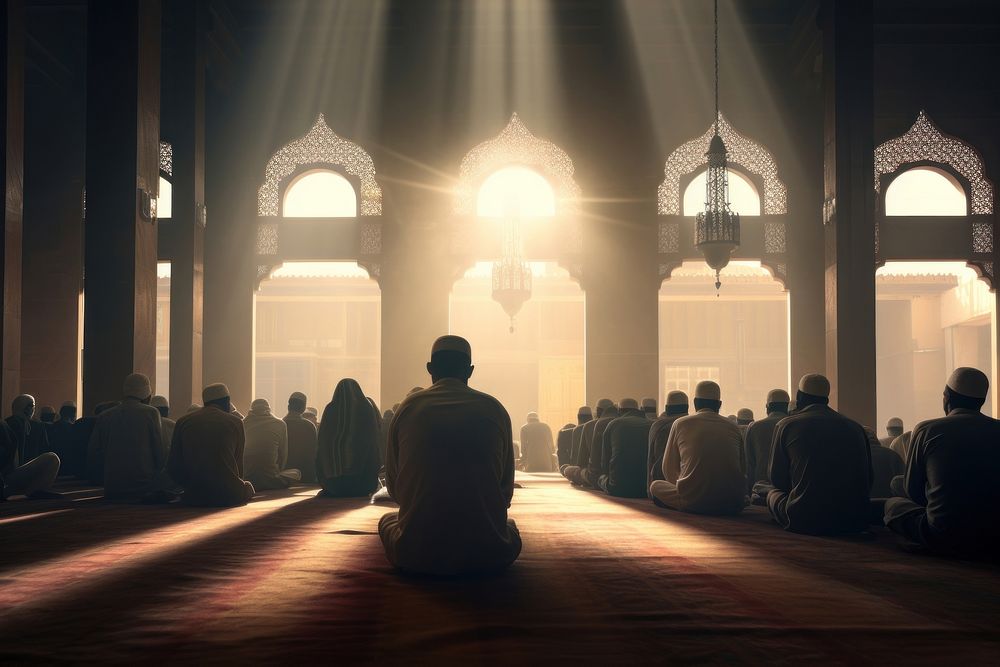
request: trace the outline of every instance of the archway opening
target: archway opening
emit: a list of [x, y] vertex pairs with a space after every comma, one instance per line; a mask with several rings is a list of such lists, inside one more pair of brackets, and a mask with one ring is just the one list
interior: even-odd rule
[[276, 413], [282, 412], [291, 393], [298, 391], [306, 394], [310, 405], [322, 409], [332, 396], [336, 384], [343, 378], [355, 378], [366, 394], [378, 403], [380, 399], [381, 302], [379, 285], [355, 262], [286, 262], [263, 282], [255, 297], [254, 397], [267, 399]]
[[300, 174], [290, 183], [285, 191], [282, 204], [282, 215], [286, 218], [313, 218], [356, 217], [358, 213], [357, 193], [351, 182], [338, 172], [327, 169], [314, 169]]
[[172, 183], [161, 175], [159, 178], [159, 190], [157, 198], [157, 220], [169, 220], [172, 216]]
[[163, 396], [169, 399], [170, 339], [170, 322], [171, 302], [170, 295], [172, 262], [158, 262], [157, 267], [156, 324], [156, 370], [155, 393]]
[[477, 216], [488, 218], [505, 218], [512, 215], [527, 218], [552, 217], [556, 215], [556, 198], [552, 186], [547, 179], [534, 169], [522, 166], [508, 166], [497, 170], [485, 179], [479, 189], [476, 204]]
[[[995, 299], [984, 282], [963, 262], [888, 262], [876, 272], [876, 300], [877, 397], [878, 433], [884, 437], [884, 425], [890, 417], [900, 417], [908, 431], [921, 420], [942, 416], [942, 392], [948, 376], [956, 366], [969, 366], [978, 368], [990, 376], [992, 393], [992, 350]], [[983, 411], [992, 415], [992, 397], [988, 397]]]
[[942, 169], [930, 166], [922, 166], [905, 170], [890, 182], [885, 194], [885, 215], [890, 216], [964, 216], [968, 214], [966, 194], [963, 187], [953, 175]]
[[[729, 185], [729, 193], [732, 210], [742, 215], [749, 216], [759, 216], [761, 212], [761, 202], [759, 193], [751, 180], [738, 170], [727, 169]], [[707, 171], [701, 171], [685, 188], [682, 201], [683, 205], [682, 213], [686, 216], [693, 216], [705, 209]]]
[[450, 332], [467, 338], [472, 345], [475, 370], [471, 385], [494, 396], [504, 404], [511, 416], [515, 434], [529, 412], [535, 412], [555, 430], [567, 423], [575, 423], [577, 408], [585, 403], [584, 320], [584, 293], [567, 271], [553, 262], [531, 262], [534, 293], [518, 314], [514, 333], [509, 333], [509, 317], [491, 297], [492, 281], [492, 262], [479, 262], [454, 284], [450, 298]]
[[739, 408], [751, 408], [758, 417], [763, 413], [767, 392], [773, 388], [789, 388], [789, 299], [780, 283], [757, 261], [733, 261], [722, 273], [724, 286], [717, 297], [714, 285], [715, 274], [704, 262], [692, 261], [679, 266], [662, 285], [659, 294], [659, 315], [660, 403], [671, 390], [685, 391], [691, 399], [698, 381], [713, 380], [721, 385], [724, 414], [735, 414]]

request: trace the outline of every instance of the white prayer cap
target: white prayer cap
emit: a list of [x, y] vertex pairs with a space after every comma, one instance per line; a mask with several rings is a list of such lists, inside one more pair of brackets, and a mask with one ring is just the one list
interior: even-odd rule
[[752, 410], [748, 408], [740, 408], [737, 413], [737, 419], [745, 421], [752, 421], [754, 418], [754, 414]]
[[717, 401], [721, 401], [721, 391], [720, 387], [716, 382], [710, 381], [702, 381], [697, 384], [695, 394], [695, 399], [699, 399]]
[[806, 394], [823, 398], [828, 398], [831, 390], [829, 380], [824, 376], [820, 374], [805, 374], [801, 379], [798, 386], [798, 390]]
[[135, 373], [128, 376], [123, 383], [123, 393], [125, 396], [145, 400], [151, 396], [151, 387], [149, 378], [145, 375], [140, 373]]
[[666, 406], [685, 406], [689, 405], [689, 399], [686, 393], [678, 390], [675, 390], [668, 393], [666, 401]]
[[624, 398], [619, 401], [619, 405], [620, 409], [625, 410], [639, 410], [639, 404], [637, 400], [633, 398]]
[[202, 393], [203, 401], [206, 403], [219, 400], [230, 397], [230, 392], [227, 386], [223, 383], [216, 383], [208, 385], [204, 388]]
[[977, 369], [969, 367], [959, 367], [954, 370], [947, 382], [947, 387], [953, 391], [964, 396], [979, 399], [985, 399], [988, 393], [989, 387], [989, 381], [986, 375], [981, 371]]
[[609, 399], [603, 398], [598, 401], [597, 406], [598, 410], [603, 410], [608, 409], [614, 407], [614, 403]]
[[768, 393], [766, 401], [767, 404], [776, 403], [789, 403], [790, 399], [789, 395], [784, 389], [773, 389]]
[[471, 360], [471, 345], [467, 340], [459, 336], [453, 335], [445, 335], [438, 338], [433, 344], [431, 354], [432, 356], [438, 352], [450, 351], [463, 354]]
[[74, 401], [66, 401], [61, 404], [60, 409], [69, 408], [77, 409], [77, 403]]
[[150, 402], [150, 406], [158, 408], [169, 408], [169, 402], [164, 396], [160, 395], [154, 395]]
[[527, 416], [527, 421], [530, 422], [538, 422], [539, 420], [539, 416], [538, 414], [534, 412], [530, 412]]
[[270, 411], [270, 405], [267, 399], [260, 398], [255, 400], [251, 404], [251, 411]]
[[903, 421], [897, 417], [893, 417], [888, 420], [886, 427], [888, 429], [898, 429], [902, 431], [904, 427]]
[[289, 402], [294, 401], [298, 401], [302, 403], [307, 403], [307, 398], [305, 394], [297, 391], [292, 393], [289, 397]]
[[307, 407], [305, 411], [305, 413], [310, 414], [316, 416], [318, 416], [318, 412], [317, 408], [313, 407]]
[[641, 400], [641, 405], [643, 409], [651, 409], [655, 410], [657, 406], [656, 405], [656, 400], [652, 398], [645, 398]]

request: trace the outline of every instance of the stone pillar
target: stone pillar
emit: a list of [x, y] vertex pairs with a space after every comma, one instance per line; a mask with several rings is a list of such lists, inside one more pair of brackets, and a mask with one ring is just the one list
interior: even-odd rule
[[0, 409], [4, 415], [8, 414], [12, 400], [20, 391], [21, 345], [22, 231], [24, 92], [24, 0], [6, 0], [2, 7], [2, 23], [0, 27], [2, 84], [0, 88], [0, 118], [3, 122], [0, 126], [0, 183], [4, 187], [3, 232], [0, 253], [3, 265], [2, 318], [0, 348]]
[[90, 0], [87, 11], [87, 141], [86, 164], [87, 203], [85, 229], [85, 297], [83, 374], [85, 411], [89, 412], [96, 403], [120, 397], [122, 380], [131, 372], [145, 372], [155, 383], [155, 343], [157, 238], [155, 221], [148, 216], [149, 199], [157, 193], [160, 89], [160, 0], [124, 0], [112, 3], [101, 0]]
[[205, 10], [203, 0], [171, 0], [164, 8], [170, 15], [170, 31], [165, 37], [165, 51], [170, 53], [170, 88], [164, 91], [163, 135], [173, 146], [172, 218], [173, 246], [170, 294], [170, 339], [169, 380], [171, 411], [174, 416], [183, 415], [190, 404], [200, 403], [203, 384], [203, 330], [204, 226], [206, 222], [204, 149], [205, 141]]
[[594, 405], [601, 398], [609, 398], [616, 401], [624, 397], [657, 397], [662, 404], [663, 397], [659, 397], [658, 314], [659, 282], [656, 258], [656, 225], [651, 221], [648, 202], [642, 204], [609, 206], [589, 220], [584, 240], [585, 259], [584, 278], [585, 297], [586, 383], [587, 404]]
[[873, 97], [873, 0], [842, 2], [826, 0], [823, 6], [823, 68], [825, 107], [824, 194], [826, 297], [826, 370], [833, 387], [831, 404], [849, 417], [874, 427], [876, 420], [875, 283], [873, 159], [874, 144]]

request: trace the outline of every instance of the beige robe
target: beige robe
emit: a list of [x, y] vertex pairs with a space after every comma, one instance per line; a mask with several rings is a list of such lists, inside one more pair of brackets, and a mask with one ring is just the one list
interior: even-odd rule
[[235, 506], [245, 504], [254, 494], [253, 485], [243, 479], [243, 463], [245, 444], [245, 435], [241, 419], [214, 406], [207, 406], [179, 418], [176, 425], [167, 469], [174, 481], [184, 487], [183, 503], [194, 505], [209, 506]]
[[503, 406], [491, 396], [472, 389], [459, 380], [447, 378], [405, 398], [390, 427], [387, 445], [386, 480], [389, 493], [399, 504], [400, 512], [384, 515], [378, 529], [389, 561], [403, 570], [433, 574], [448, 575], [500, 570], [510, 565], [521, 552], [521, 539], [515, 525], [506, 516], [514, 490], [514, 452], [510, 418]]
[[133, 398], [126, 398], [117, 406], [102, 413], [97, 417], [88, 448], [88, 458], [95, 461], [103, 461], [103, 481], [106, 498], [116, 500], [137, 500], [145, 494], [164, 489], [167, 484], [163, 472], [167, 459], [166, 447], [162, 439], [161, 417], [158, 410]]
[[520, 434], [521, 453], [525, 471], [532, 472], [552, 472], [555, 468], [553, 457], [554, 452], [552, 430], [547, 424], [540, 422], [528, 422], [521, 427]]
[[284, 421], [274, 416], [269, 409], [252, 411], [244, 420], [245, 441], [244, 458], [244, 475], [254, 486], [256, 490], [286, 488], [301, 477], [298, 470], [285, 470], [288, 456], [288, 441], [287, 428]]

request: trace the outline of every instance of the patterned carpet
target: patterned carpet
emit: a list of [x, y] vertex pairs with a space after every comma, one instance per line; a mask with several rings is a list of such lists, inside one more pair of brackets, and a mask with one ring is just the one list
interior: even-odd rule
[[994, 565], [931, 558], [902, 552], [884, 529], [857, 539], [826, 539], [785, 534], [757, 507], [736, 518], [707, 518], [670, 513], [639, 501], [623, 501], [570, 487], [556, 475], [522, 475], [511, 512], [526, 543], [520, 560], [503, 576], [474, 580], [444, 580], [399, 576], [385, 561], [376, 532], [377, 519], [390, 508], [360, 501], [318, 499], [313, 488], [263, 494], [245, 508], [212, 511], [170, 506], [118, 506], [105, 503], [97, 491], [77, 488], [67, 500], [0, 503], [0, 663], [46, 662], [197, 663], [320, 661], [343, 663], [434, 664], [693, 662], [776, 664], [812, 662], [851, 664], [939, 663], [1000, 664], [1000, 575]]

